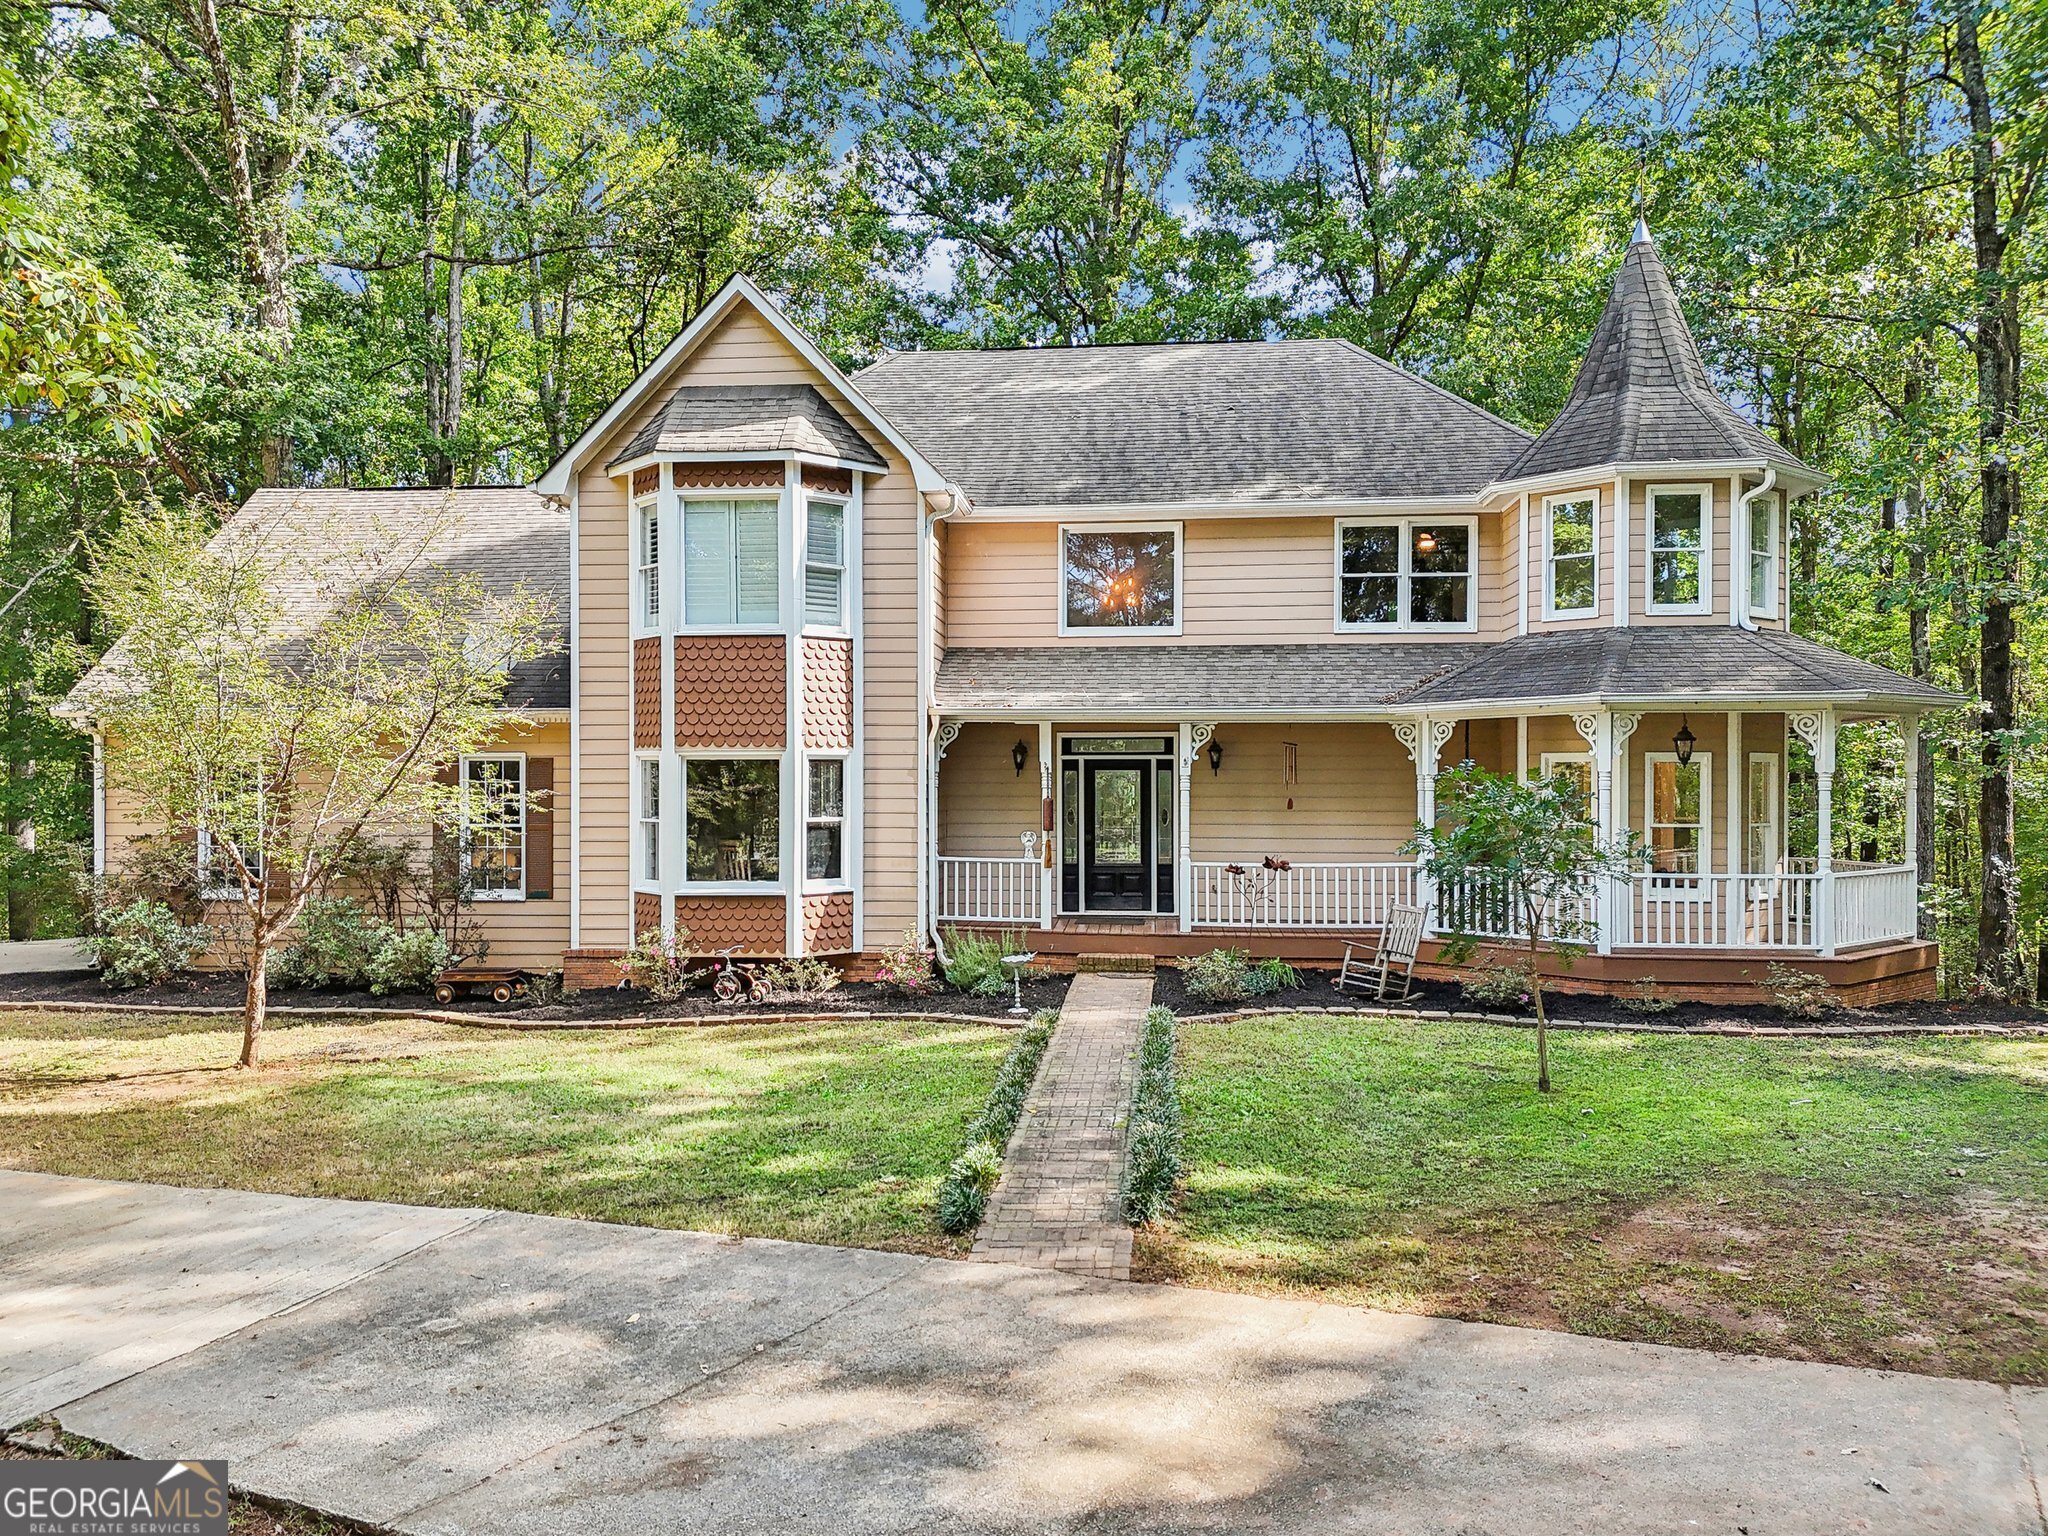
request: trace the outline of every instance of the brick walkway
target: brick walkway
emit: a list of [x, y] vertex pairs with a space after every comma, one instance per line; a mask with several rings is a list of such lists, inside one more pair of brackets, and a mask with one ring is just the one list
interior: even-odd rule
[[1132, 1235], [1119, 1210], [1125, 1138], [1141, 1028], [1154, 986], [1150, 975], [1082, 974], [1074, 979], [1023, 1115], [1007, 1149], [1004, 1171], [971, 1250], [977, 1259], [1034, 1265], [1105, 1278], [1129, 1279]]

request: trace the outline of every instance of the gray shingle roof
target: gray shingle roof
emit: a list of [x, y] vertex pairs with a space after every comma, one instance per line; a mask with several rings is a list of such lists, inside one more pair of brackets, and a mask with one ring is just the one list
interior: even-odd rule
[[1266, 343], [1190, 343], [987, 351], [922, 351], [891, 354], [856, 376], [861, 393], [929, 459], [983, 507], [1415, 497], [1470, 494], [1504, 472], [1531, 441], [1524, 431], [1341, 339], [1308, 339]]
[[677, 388], [665, 404], [611, 461], [612, 466], [652, 453], [772, 453], [799, 452], [848, 460], [877, 469], [887, 468], [883, 455], [810, 384], [763, 384], [755, 385], [687, 385]]
[[[284, 563], [299, 576], [280, 592], [286, 624], [310, 628], [332, 609], [337, 593], [319, 579], [320, 555], [350, 540], [411, 548], [417, 540], [424, 564], [456, 574], [474, 573], [489, 592], [508, 593], [518, 586], [549, 599], [564, 626], [570, 611], [568, 513], [522, 487], [454, 489], [259, 489], [214, 537], [215, 545], [259, 537], [278, 551], [299, 550]], [[507, 680], [506, 704], [520, 709], [568, 709], [570, 697], [565, 628], [560, 649], [517, 666]], [[74, 689], [70, 699], [89, 711], [92, 688], [119, 671], [121, 648], [118, 643]]]
[[1594, 630], [1489, 642], [1396, 642], [1349, 644], [1184, 646], [1056, 646], [958, 649], [944, 655], [936, 682], [937, 705], [944, 711], [1172, 718], [1293, 711], [1305, 714], [1607, 699], [1696, 703], [1722, 698], [1808, 702], [1849, 695], [1884, 703], [1939, 708], [1958, 702], [1954, 696], [1881, 667], [1783, 633], [1699, 626]]
[[1712, 387], [1666, 271], [1646, 228], [1639, 223], [1564, 408], [1502, 478], [1516, 479], [1608, 464], [1762, 459], [1812, 475], [1798, 458], [1732, 409]]

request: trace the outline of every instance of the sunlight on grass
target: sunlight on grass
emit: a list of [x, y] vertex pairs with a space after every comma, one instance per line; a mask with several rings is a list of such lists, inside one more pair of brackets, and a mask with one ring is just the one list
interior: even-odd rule
[[264, 1071], [233, 1070], [239, 1027], [225, 1015], [111, 1022], [107, 1015], [0, 1015], [0, 1163], [84, 1175], [436, 1204], [468, 1204], [659, 1225], [936, 1251], [945, 1246], [930, 1215], [937, 1180], [987, 1090], [1009, 1037], [985, 1026], [871, 1021], [627, 1031], [486, 1032], [414, 1020], [289, 1021], [270, 1031]]
[[1139, 1240], [1141, 1269], [1155, 1276], [1258, 1290], [1301, 1290], [1368, 1304], [1629, 1337], [2020, 1380], [2048, 1380], [2048, 1042], [2008, 1038], [1803, 1041], [1576, 1033], [1552, 1037], [1555, 1095], [1535, 1094], [1531, 1032], [1502, 1027], [1303, 1016], [1183, 1026], [1181, 1051], [1189, 1172], [1177, 1221]]

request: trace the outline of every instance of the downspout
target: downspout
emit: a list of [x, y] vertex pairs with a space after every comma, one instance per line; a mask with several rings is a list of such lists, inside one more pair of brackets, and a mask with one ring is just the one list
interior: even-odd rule
[[936, 828], [935, 739], [938, 723], [933, 713], [935, 686], [932, 637], [934, 624], [931, 567], [934, 523], [958, 510], [965, 494], [950, 483], [932, 499], [944, 504], [929, 510], [923, 497], [919, 497], [917, 593], [918, 607], [916, 636], [919, 707], [918, 759], [916, 822], [917, 832], [917, 932], [929, 938], [941, 969], [948, 962], [933, 913], [930, 887], [936, 853]]
[[[1777, 466], [1766, 461], [1764, 478], [1757, 488], [1741, 492], [1736, 504], [1734, 523], [1730, 531], [1730, 544], [1736, 545], [1739, 532], [1744, 553], [1753, 553], [1748, 546], [1748, 508], [1756, 497], [1770, 493], [1776, 485]], [[1757, 628], [1749, 612], [1748, 573], [1745, 569], [1738, 572], [1738, 580], [1730, 594], [1731, 609], [1740, 628], [1754, 632]], [[1781, 545], [1785, 526], [1780, 522]], [[1785, 619], [1789, 629], [1789, 613]]]

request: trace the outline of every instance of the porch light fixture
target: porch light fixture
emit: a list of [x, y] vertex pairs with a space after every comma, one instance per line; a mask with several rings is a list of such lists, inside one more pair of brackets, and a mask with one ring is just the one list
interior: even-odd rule
[[1674, 735], [1673, 742], [1674, 754], [1679, 765], [1688, 765], [1692, 760], [1697, 739], [1689, 727], [1689, 716], [1682, 716], [1681, 729]]
[[1223, 756], [1223, 749], [1219, 740], [1212, 738], [1207, 749], [1207, 755], [1212, 771], [1212, 776], [1220, 775], [1220, 766]]
[[1020, 777], [1028, 761], [1029, 751], [1025, 742], [1020, 738], [1013, 747], [1011, 757], [1015, 769], [1016, 775]]

